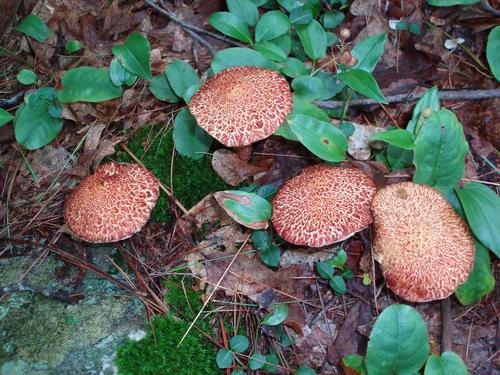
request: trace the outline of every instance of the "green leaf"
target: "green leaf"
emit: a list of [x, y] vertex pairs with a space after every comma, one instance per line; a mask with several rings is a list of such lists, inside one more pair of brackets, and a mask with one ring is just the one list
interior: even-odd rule
[[202, 158], [206, 152], [210, 149], [213, 139], [206, 131], [199, 127], [195, 119], [190, 112], [188, 108], [183, 108], [176, 116], [174, 121], [173, 138], [175, 142], [175, 147], [179, 154], [190, 158], [194, 160], [198, 160]]
[[332, 277], [334, 273], [334, 268], [329, 262], [321, 261], [316, 264], [316, 269], [319, 274], [323, 279], [327, 279], [328, 280]]
[[329, 284], [330, 286], [334, 291], [337, 295], [341, 295], [345, 293], [347, 289], [344, 278], [340, 276], [335, 276], [329, 280]]
[[153, 77], [152, 81], [150, 82], [149, 89], [154, 96], [159, 100], [164, 101], [171, 103], [175, 103], [179, 101], [179, 97], [174, 93], [168, 82], [165, 74], [160, 74], [160, 75]]
[[24, 69], [18, 73], [16, 77], [19, 82], [24, 85], [32, 85], [36, 80], [36, 75], [32, 70]]
[[289, 13], [290, 13], [295, 9], [303, 5], [306, 2], [303, 0], [277, 0], [278, 4], [283, 8]]
[[131, 73], [126, 69], [122, 66], [118, 59], [114, 58], [111, 62], [109, 70], [111, 80], [114, 85], [120, 87], [125, 84], [126, 85], [131, 86], [136, 82], [137, 76]]
[[353, 48], [351, 53], [358, 61], [354, 68], [361, 69], [371, 73], [374, 69], [376, 65], [383, 53], [385, 46], [386, 41], [387, 33], [381, 33], [374, 36], [369, 37], [361, 41]]
[[184, 93], [184, 97], [183, 97], [186, 103], [189, 104], [191, 97], [198, 91], [201, 86], [201, 83], [197, 83], [187, 89]]
[[284, 65], [280, 70], [281, 73], [289, 77], [294, 78], [304, 75], [308, 75], [308, 71], [306, 66], [303, 62], [296, 58], [290, 57], [289, 56], [284, 63]]
[[314, 20], [307, 25], [297, 25], [296, 29], [303, 46], [306, 53], [310, 59], [315, 60], [320, 59], [324, 57], [326, 53], [327, 44], [327, 40], [325, 31], [322, 26], [318, 21]]
[[410, 33], [414, 34], [415, 35], [420, 35], [422, 32], [421, 27], [417, 24], [412, 23], [409, 25], [409, 29]]
[[253, 231], [251, 236], [252, 242], [255, 248], [260, 251], [268, 249], [271, 245], [271, 239], [267, 231], [263, 230], [256, 230], [254, 231]]
[[500, 24], [492, 29], [488, 37], [486, 51], [487, 60], [489, 64], [491, 70], [497, 81], [500, 81]]
[[302, 6], [295, 9], [290, 13], [289, 18], [291, 23], [297, 25], [305, 25], [309, 23], [313, 20], [313, 14], [311, 8], [304, 6]]
[[273, 43], [268, 41], [264, 41], [259, 43], [254, 43], [253, 48], [259, 52], [264, 56], [278, 62], [282, 62], [287, 58], [287, 54], [280, 47]]
[[469, 305], [475, 303], [492, 291], [495, 285], [495, 279], [492, 273], [490, 259], [488, 250], [479, 242], [475, 240], [475, 256], [473, 268], [466, 282], [458, 287], [455, 291], [455, 295], [462, 305]]
[[288, 314], [289, 310], [287, 305], [285, 304], [278, 304], [272, 312], [265, 316], [262, 322], [263, 325], [274, 326], [281, 324], [288, 316]]
[[13, 116], [8, 112], [3, 109], [0, 108], [0, 127], [6, 124], [14, 119], [14, 116]]
[[185, 99], [185, 95], [187, 90], [194, 85], [201, 83], [196, 72], [191, 65], [182, 60], [175, 59], [168, 66], [166, 72], [166, 76], [170, 85], [170, 86], [176, 95]]
[[426, 91], [423, 96], [419, 99], [414, 108], [412, 118], [409, 122], [407, 126], [407, 130], [414, 133], [418, 122], [421, 116], [424, 109], [429, 108], [433, 111], [439, 111], [440, 107], [438, 92], [437, 86], [433, 86]]
[[276, 355], [272, 354], [268, 354], [270, 355], [266, 355], [266, 363], [263, 369], [265, 371], [272, 372], [276, 371], [279, 367], [279, 361]]
[[230, 368], [232, 364], [234, 359], [233, 353], [229, 350], [225, 348], [224, 348], [218, 351], [216, 358], [216, 362], [218, 367], [222, 369]]
[[84, 45], [80, 42], [78, 40], [72, 39], [65, 44], [65, 49], [68, 53], [72, 54], [84, 48]]
[[272, 244], [266, 249], [264, 249], [260, 251], [259, 252], [260, 257], [264, 264], [265, 264], [271, 267], [277, 267], [279, 264], [280, 259], [281, 255], [280, 249], [276, 244]]
[[298, 97], [302, 100], [314, 100], [319, 98], [323, 89], [323, 83], [321, 79], [313, 76], [306, 75], [295, 78], [292, 82], [291, 86], [294, 91], [294, 95]]
[[337, 267], [341, 267], [345, 265], [347, 261], [347, 254], [345, 250], [341, 249], [340, 249], [334, 258], [330, 261], [332, 265]]
[[227, 6], [230, 12], [235, 15], [241, 20], [251, 26], [255, 25], [258, 19], [259, 15], [257, 7], [252, 1], [248, 0], [226, 0]]
[[122, 65], [124, 67], [131, 73], [146, 80], [151, 80], [152, 78], [150, 62], [150, 52], [151, 50], [149, 42], [147, 38], [141, 34], [133, 33], [128, 36], [123, 44], [113, 46], [112, 51]]
[[458, 5], [469, 5], [478, 3], [481, 0], [427, 0], [429, 4], [434, 6], [443, 7]]
[[234, 14], [229, 12], [216, 12], [209, 17], [208, 21], [212, 27], [224, 34], [241, 41], [248, 43], [252, 43], [251, 37], [246, 23]]
[[248, 48], [242, 48], [236, 47], [222, 50], [216, 53], [213, 58], [211, 66], [215, 74], [225, 69], [236, 66], [252, 66], [277, 70], [278, 66], [272, 61], [256, 51]]
[[329, 10], [324, 13], [322, 17], [322, 21], [324, 29], [332, 29], [338, 26], [344, 21], [345, 17], [344, 13], [337, 10]]
[[236, 352], [237, 353], [242, 353], [248, 349], [249, 345], [249, 340], [246, 336], [240, 335], [236, 335], [230, 339], [229, 345], [232, 351]]
[[63, 90], [59, 92], [58, 97], [61, 102], [66, 103], [71, 103], [80, 101], [89, 102], [100, 102], [116, 98], [122, 96], [122, 88], [116, 86], [112, 83], [108, 69], [100, 69], [92, 67], [83, 66], [66, 71], [61, 80]]
[[56, 91], [52, 88], [43, 88], [25, 97], [24, 102], [17, 110], [14, 122], [15, 137], [18, 143], [29, 150], [39, 149], [54, 140], [57, 135], [62, 128], [63, 124], [63, 118], [53, 118], [49, 113], [49, 106], [55, 101], [56, 95]]
[[344, 366], [351, 368], [357, 372], [355, 373], [364, 374], [366, 373], [366, 368], [364, 363], [364, 359], [362, 356], [355, 354], [350, 354], [352, 355], [347, 355], [343, 357], [343, 362]]
[[258, 353], [254, 353], [250, 358], [248, 362], [248, 365], [251, 370], [257, 370], [262, 368], [265, 366], [266, 358], [266, 357]]
[[453, 188], [463, 175], [465, 164], [464, 159], [468, 149], [468, 145], [465, 138], [462, 127], [454, 113], [446, 109], [442, 109], [432, 114], [430, 118], [426, 119], [415, 139], [414, 158], [414, 162], [416, 169], [413, 181], [417, 183], [430, 185], [444, 193]]
[[328, 122], [329, 120], [328, 114], [323, 110], [315, 105], [309, 102], [310, 101], [303, 100], [295, 95], [293, 97], [292, 114], [301, 114], [310, 116], [315, 118], [321, 121]]
[[343, 82], [348, 86], [357, 92], [365, 96], [376, 100], [381, 103], [388, 104], [380, 89], [376, 81], [369, 71], [356, 68], [353, 69], [349, 69], [348, 71], [337, 74], [337, 78]]
[[295, 375], [317, 375], [317, 374], [313, 369], [306, 367], [301, 367], [296, 370]]
[[251, 229], [266, 229], [272, 212], [272, 206], [267, 200], [261, 197], [256, 194], [233, 190], [227, 190], [214, 193], [214, 197], [227, 214], [240, 224]]
[[276, 11], [270, 11], [265, 13], [256, 24], [255, 33], [255, 38], [256, 42], [259, 42], [276, 38], [288, 32], [290, 28], [290, 21], [288, 17], [283, 12], [275, 10]]
[[414, 147], [414, 141], [412, 133], [404, 129], [393, 129], [382, 132], [377, 133], [373, 135], [369, 138], [369, 141], [383, 141], [387, 143], [406, 150], [412, 150]]
[[500, 258], [500, 199], [490, 188], [478, 183], [471, 182], [464, 185], [463, 188], [455, 188], [456, 193], [464, 210], [470, 229], [479, 240], [487, 247], [491, 250]]
[[315, 77], [320, 78], [323, 83], [323, 87], [319, 94], [319, 100], [327, 100], [331, 98], [339, 93], [345, 88], [345, 84], [340, 81], [335, 75], [329, 72], [324, 71], [320, 71], [316, 73]]
[[371, 332], [367, 350], [366, 361], [367, 373], [381, 375], [392, 375], [393, 373], [404, 374], [413, 374], [417, 372], [425, 362], [429, 353], [428, 335], [425, 323], [417, 311], [413, 308], [406, 305], [395, 304], [386, 308], [378, 318]]
[[293, 141], [299, 141], [299, 139], [294, 133], [291, 129], [288, 123], [284, 123], [286, 124], [281, 125], [273, 134], [284, 138]]
[[395, 146], [389, 144], [387, 148], [387, 161], [389, 165], [392, 170], [401, 170], [407, 168], [412, 165], [413, 159], [413, 151], [405, 150]]
[[245, 370], [239, 369], [235, 369], [237, 370], [233, 370], [231, 373], [231, 375], [245, 375], [247, 374], [243, 371]]
[[424, 375], [468, 375], [468, 370], [465, 364], [461, 358], [454, 352], [449, 351], [444, 353], [440, 356], [436, 355], [431, 355], [428, 360], [425, 367]]
[[52, 33], [45, 23], [42, 19], [35, 15], [32, 14], [24, 18], [22, 22], [15, 27], [15, 30], [21, 32], [34, 39], [40, 42], [44, 41], [49, 37], [50, 37]]
[[287, 117], [287, 121], [292, 131], [303, 145], [316, 155], [325, 160], [332, 162], [339, 162], [345, 159], [345, 153], [348, 147], [348, 143], [346, 137], [338, 128], [327, 122], [320, 121], [313, 117], [304, 115], [298, 115], [292, 114]]

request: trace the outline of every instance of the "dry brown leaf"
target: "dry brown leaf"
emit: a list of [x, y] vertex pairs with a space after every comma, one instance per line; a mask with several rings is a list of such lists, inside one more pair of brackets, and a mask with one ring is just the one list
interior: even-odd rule
[[269, 170], [272, 160], [267, 159], [267, 163], [263, 163], [263, 161], [252, 163], [248, 163], [240, 159], [237, 155], [226, 149], [215, 150], [212, 159], [212, 166], [216, 173], [227, 183], [232, 186], [237, 186], [247, 178]]

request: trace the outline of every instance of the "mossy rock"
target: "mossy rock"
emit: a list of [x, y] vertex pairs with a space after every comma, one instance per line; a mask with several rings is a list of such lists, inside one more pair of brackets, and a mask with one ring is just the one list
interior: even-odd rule
[[[199, 160], [193, 160], [176, 154], [173, 168], [174, 172], [172, 180], [175, 197], [188, 209], [193, 206], [211, 192], [226, 190], [230, 188], [213, 170], [210, 155], [206, 155]], [[133, 136], [127, 146], [160, 181], [168, 187], [170, 186], [170, 169], [172, 153], [174, 145], [171, 130], [165, 132], [165, 126], [144, 126]], [[151, 216], [152, 220], [158, 222], [171, 221], [173, 218], [169, 208], [169, 201], [167, 195], [162, 191]], [[115, 160], [123, 162], [133, 162], [132, 158], [124, 152], [115, 155]]]

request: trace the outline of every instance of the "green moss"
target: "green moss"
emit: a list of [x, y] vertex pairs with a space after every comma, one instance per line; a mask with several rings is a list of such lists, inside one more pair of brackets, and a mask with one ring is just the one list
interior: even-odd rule
[[[196, 161], [176, 154], [174, 162], [173, 189], [176, 197], [188, 210], [209, 193], [222, 190], [226, 190], [230, 188], [212, 169], [210, 155], [206, 155], [201, 159]], [[163, 126], [145, 126], [134, 135], [128, 144], [129, 149], [139, 158], [144, 165], [154, 173], [156, 177], [168, 187], [170, 186], [170, 168], [173, 146], [172, 132], [165, 133]], [[171, 221], [172, 217], [169, 207], [168, 197], [162, 191], [151, 217], [153, 221]], [[133, 162], [129, 155], [124, 152], [116, 157], [116, 161]]]

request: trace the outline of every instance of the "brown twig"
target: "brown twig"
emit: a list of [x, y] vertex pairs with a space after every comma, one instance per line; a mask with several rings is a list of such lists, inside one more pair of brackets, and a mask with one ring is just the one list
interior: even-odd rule
[[441, 300], [441, 353], [452, 350], [452, 326], [451, 315], [450, 298], [445, 299]]

